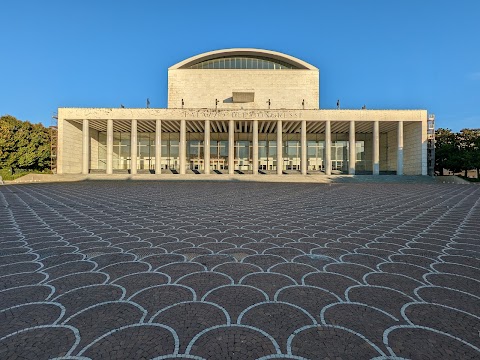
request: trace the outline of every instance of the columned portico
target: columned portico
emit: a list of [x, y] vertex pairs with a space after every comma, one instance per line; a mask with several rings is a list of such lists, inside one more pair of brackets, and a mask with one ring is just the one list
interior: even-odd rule
[[[138, 173], [145, 174], [154, 170], [156, 174], [163, 172], [185, 174], [191, 169], [194, 174], [210, 174], [214, 168], [216, 174], [283, 174], [285, 170], [290, 174], [297, 172], [303, 175], [327, 174], [386, 175], [421, 174], [421, 156], [412, 157], [421, 146], [420, 141], [412, 148], [412, 133], [420, 138], [420, 121], [386, 119], [382, 116], [383, 120], [364, 120], [373, 113], [363, 109], [357, 120], [301, 119], [285, 120], [286, 116], [279, 116], [280, 112], [275, 113], [276, 120], [264, 117], [261, 111], [244, 120], [224, 119], [205, 113], [206, 119], [187, 116], [184, 120], [165, 113], [155, 120], [151, 118], [119, 119], [117, 114], [114, 119], [87, 119], [69, 121], [75, 125], [79, 135], [78, 141], [73, 143], [69, 156], [77, 159], [77, 173], [99, 173], [103, 170], [108, 174], [129, 172], [134, 175]], [[297, 112], [288, 116], [306, 117], [316, 113]], [[404, 145], [408, 141], [406, 151]]]
[[107, 146], [106, 157], [107, 155], [106, 164], [106, 173], [108, 174], [112, 174], [113, 172], [113, 120], [108, 118], [107, 123]]
[[137, 125], [137, 121], [136, 119], [132, 119], [131, 126], [131, 162], [130, 173], [134, 175], [135, 174], [137, 174], [137, 162], [138, 150], [137, 152], [138, 146]]
[[209, 119], [205, 120], [204, 131], [204, 173], [206, 174], [210, 174], [210, 132], [211, 128], [210, 121]]
[[258, 175], [259, 157], [258, 144], [259, 146], [258, 133], [258, 120], [253, 120], [252, 133], [252, 163], [253, 161], [252, 167], [253, 175]]
[[373, 144], [372, 159], [373, 167], [372, 172], [373, 170], [373, 175], [379, 175], [380, 165], [380, 144], [379, 121], [374, 121], [373, 124]]
[[277, 174], [282, 176], [283, 172], [283, 125], [282, 120], [278, 120], [277, 123]]
[[349, 124], [349, 174], [351, 175], [355, 175], [356, 163], [356, 151], [355, 130], [355, 121], [351, 120]]
[[83, 139], [82, 144], [82, 174], [87, 174], [89, 173], [90, 151], [90, 138], [89, 125], [89, 121], [88, 119], [84, 119], [83, 121], [82, 134]]
[[155, 132], [155, 174], [161, 174], [161, 165], [162, 141], [161, 137], [162, 131], [162, 123], [160, 119], [157, 119], [155, 123], [156, 123]]
[[403, 156], [404, 158], [403, 150], [404, 144], [403, 146], [404, 141], [403, 136], [404, 138], [403, 127], [403, 121], [398, 121], [397, 128], [397, 175], [403, 175]]
[[302, 175], [307, 175], [307, 121], [302, 119], [301, 124], [301, 171]]
[[179, 160], [180, 174], [183, 175], [186, 173], [186, 121], [187, 120], [183, 119], [180, 122], [180, 129], [179, 150]]
[[331, 175], [332, 164], [331, 157], [331, 121], [326, 119], [325, 124], [325, 174], [327, 175]]

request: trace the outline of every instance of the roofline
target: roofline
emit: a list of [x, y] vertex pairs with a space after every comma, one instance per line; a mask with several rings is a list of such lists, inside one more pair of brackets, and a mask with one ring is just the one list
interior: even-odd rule
[[282, 53], [270, 50], [250, 48], [231, 48], [229, 49], [223, 49], [207, 52], [190, 57], [168, 68], [168, 70], [184, 69], [196, 63], [213, 59], [226, 56], [260, 56], [269, 58], [293, 65], [297, 68], [305, 70], [312, 70], [317, 71], [319, 69], [304, 61], [292, 56]]

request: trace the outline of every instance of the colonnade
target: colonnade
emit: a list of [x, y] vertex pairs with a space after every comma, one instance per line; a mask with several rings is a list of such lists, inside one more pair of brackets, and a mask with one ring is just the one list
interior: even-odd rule
[[[380, 134], [379, 121], [373, 121], [372, 173], [377, 176], [380, 171]], [[89, 120], [84, 118], [82, 130], [82, 174], [89, 174]], [[179, 160], [180, 174], [186, 174], [186, 119], [181, 119], [180, 124]], [[252, 120], [252, 149], [253, 175], [258, 174], [259, 146], [259, 131], [258, 120]], [[355, 175], [355, 164], [356, 154], [355, 121], [351, 120], [349, 124], [349, 163], [348, 174]], [[113, 174], [113, 119], [107, 119], [107, 150], [106, 173]], [[228, 129], [228, 174], [234, 174], [234, 156], [235, 120], [229, 120]], [[131, 126], [131, 174], [137, 174], [137, 135], [138, 119], [132, 119]], [[324, 162], [326, 175], [331, 175], [331, 120], [325, 120], [325, 157]], [[155, 174], [161, 174], [161, 146], [162, 120], [157, 119], [155, 130]], [[307, 120], [301, 120], [301, 171], [302, 175], [307, 175]], [[397, 121], [397, 175], [403, 175], [403, 121]], [[210, 120], [205, 120], [204, 141], [204, 152], [205, 174], [210, 174]], [[277, 144], [283, 144], [283, 120], [277, 120]], [[281, 149], [277, 154], [277, 174], [282, 175], [283, 155]]]

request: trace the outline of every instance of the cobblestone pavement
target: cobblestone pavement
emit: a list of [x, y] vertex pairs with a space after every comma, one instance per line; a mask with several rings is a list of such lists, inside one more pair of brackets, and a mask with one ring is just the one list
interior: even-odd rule
[[125, 182], [20, 185], [0, 187], [0, 359], [279, 359], [480, 359], [480, 186], [409, 184], [356, 184], [342, 185], [194, 182]]

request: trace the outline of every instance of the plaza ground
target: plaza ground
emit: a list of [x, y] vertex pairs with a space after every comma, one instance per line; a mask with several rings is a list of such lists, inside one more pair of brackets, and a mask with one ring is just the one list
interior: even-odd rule
[[0, 186], [0, 359], [49, 359], [53, 358], [128, 359], [178, 358], [201, 359], [394, 359], [477, 359], [480, 354], [480, 186], [427, 183], [366, 183], [344, 184], [196, 181], [95, 181]]

